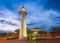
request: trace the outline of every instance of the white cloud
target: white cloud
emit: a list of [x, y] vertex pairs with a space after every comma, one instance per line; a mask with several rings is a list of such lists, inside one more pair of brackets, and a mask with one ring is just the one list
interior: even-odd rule
[[0, 11], [0, 20], [4, 20], [9, 22], [9, 21], [16, 24], [17, 25], [19, 26], [15, 26], [8, 24], [0, 22], [0, 28], [1, 30], [5, 30], [14, 31], [14, 30], [19, 28], [20, 26], [19, 27], [20, 23], [19, 25], [19, 20], [17, 20], [15, 19], [19, 17], [13, 12], [8, 9], [4, 8], [1, 10]]
[[[45, 29], [52, 27], [52, 26], [57, 26], [60, 25], [60, 23], [57, 25], [57, 24], [55, 24], [55, 22], [58, 23], [60, 21], [59, 18], [56, 18], [56, 17], [60, 17], [59, 15], [60, 13], [58, 11], [55, 11], [55, 10], [51, 9], [50, 10], [44, 10], [43, 6], [39, 6], [33, 3], [25, 3], [25, 6], [27, 8], [27, 12], [28, 14], [27, 14], [27, 24], [31, 24], [31, 23], [39, 23], [39, 24], [36, 24], [36, 25], [34, 24], [34, 26], [38, 27], [38, 25], [41, 26], [43, 23], [47, 28]], [[43, 22], [42, 24], [40, 24], [41, 22]], [[56, 21], [54, 21], [54, 18]], [[33, 27], [33, 24], [32, 27]], [[58, 20], [57, 19], [58, 19]]]
[[[38, 25], [42, 26], [41, 25], [44, 24], [48, 28], [49, 27], [49, 28], [56, 25], [57, 26], [57, 24], [56, 23], [58, 23], [60, 20], [57, 18], [56, 17], [60, 17], [59, 15], [60, 13], [58, 11], [51, 9], [50, 10], [46, 10], [43, 8], [43, 6], [40, 5], [38, 5], [38, 3], [34, 3], [34, 2], [26, 2], [24, 4], [25, 7], [26, 7], [27, 10], [27, 17], [26, 18], [27, 18], [27, 24], [31, 24], [31, 23], [39, 23]], [[19, 4], [16, 4], [17, 5], [18, 10], [20, 9], [21, 6], [22, 6], [22, 3]], [[34, 26], [37, 26], [37, 24], [36, 25], [34, 24]], [[54, 18], [56, 21], [54, 21]], [[40, 24], [42, 22], [42, 24]], [[55, 23], [55, 22], [57, 22]], [[58, 20], [57, 20], [58, 19]], [[60, 23], [59, 24], [60, 24]], [[33, 26], [32, 27], [33, 27]]]
[[[56, 17], [60, 17], [59, 15], [60, 13], [57, 12], [58, 11], [52, 10], [51, 8], [50, 10], [44, 10], [43, 6], [37, 5], [38, 3], [34, 3], [34, 2], [26, 2], [26, 3], [24, 3], [24, 5], [27, 8], [27, 15], [26, 15], [27, 17], [26, 18], [27, 18], [27, 24], [31, 24], [31, 23], [37, 23], [33, 25], [32, 28], [33, 26], [39, 27], [40, 26], [41, 27], [43, 23], [43, 25], [45, 25], [47, 27], [48, 30], [51, 26], [57, 26], [58, 25], [59, 27], [60, 23], [59, 24], [56, 24], [57, 23], [60, 22], [59, 20], [54, 21], [54, 19], [57, 19]], [[13, 6], [15, 9], [14, 11], [10, 11], [10, 10], [5, 8], [3, 10], [0, 10], [0, 12], [1, 14], [0, 14], [0, 20], [6, 20], [6, 21], [11, 21], [12, 23], [15, 23], [15, 24], [19, 25], [18, 27], [12, 26], [11, 25], [4, 24], [5, 26], [4, 26], [4, 30], [10, 30], [11, 29], [11, 30], [14, 30], [17, 29], [21, 25], [19, 24], [20, 22], [14, 18], [20, 18], [18, 17], [19, 15], [18, 15], [20, 8], [23, 6], [21, 5], [22, 3], [19, 4], [16, 4]], [[16, 12], [14, 13], [14, 12]], [[4, 15], [2, 16], [2, 15]], [[30, 26], [32, 26], [30, 25]], [[8, 28], [10, 28], [8, 29]], [[6, 28], [7, 28], [7, 29]], [[14, 28], [14, 29], [13, 29]]]
[[[18, 16], [14, 13], [8, 9], [4, 8], [3, 10], [0, 10], [0, 14], [1, 18], [0, 16], [1, 20], [0, 18], [1, 21], [2, 19], [8, 21], [10, 21], [17, 24], [20, 22], [18, 21], [14, 18], [18, 18]], [[1, 15], [2, 15], [2, 16], [1, 17]], [[4, 16], [4, 17], [3, 18], [3, 16]]]
[[6, 24], [4, 24], [0, 23], [0, 30], [11, 31], [15, 31], [13, 30], [19, 29], [19, 26], [14, 26]]

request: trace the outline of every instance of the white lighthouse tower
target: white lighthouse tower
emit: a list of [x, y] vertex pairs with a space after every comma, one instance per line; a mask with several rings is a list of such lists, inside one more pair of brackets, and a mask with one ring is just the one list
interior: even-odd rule
[[26, 16], [27, 12], [26, 14], [26, 9], [27, 8], [24, 7], [20, 8], [20, 29], [19, 38], [20, 40], [24, 40], [27, 39], [27, 34], [26, 23]]

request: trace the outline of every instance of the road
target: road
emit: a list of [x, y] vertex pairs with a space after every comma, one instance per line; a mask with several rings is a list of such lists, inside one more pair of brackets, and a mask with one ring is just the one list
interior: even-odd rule
[[17, 40], [0, 40], [0, 43], [60, 43], [60, 40], [45, 40], [33, 41], [29, 41]]

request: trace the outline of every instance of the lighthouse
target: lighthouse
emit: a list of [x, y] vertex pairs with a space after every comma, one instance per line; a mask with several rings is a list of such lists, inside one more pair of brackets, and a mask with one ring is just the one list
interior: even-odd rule
[[27, 34], [26, 23], [26, 13], [27, 15], [26, 8], [25, 7], [21, 7], [20, 10], [20, 29], [19, 38], [20, 40], [24, 40], [27, 39]]

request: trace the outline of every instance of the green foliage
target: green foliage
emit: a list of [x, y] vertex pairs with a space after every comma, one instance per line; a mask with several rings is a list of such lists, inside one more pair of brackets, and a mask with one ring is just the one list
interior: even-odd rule
[[44, 31], [38, 31], [38, 34], [46, 34], [46, 32]]
[[20, 32], [18, 28], [16, 31], [15, 29], [16, 34], [19, 35], [19, 31]]
[[57, 27], [53, 28], [53, 31], [55, 35], [60, 35], [60, 28], [55, 28]]
[[27, 34], [30, 34], [34, 32], [29, 29], [27, 29]]

